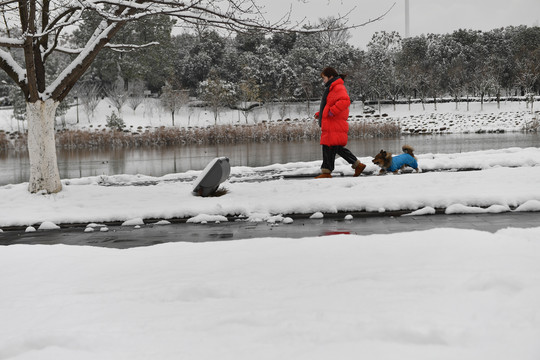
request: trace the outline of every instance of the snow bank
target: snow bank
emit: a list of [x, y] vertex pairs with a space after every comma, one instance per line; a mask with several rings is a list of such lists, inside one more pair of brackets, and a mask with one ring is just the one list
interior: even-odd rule
[[23, 245], [0, 247], [1, 282], [0, 305], [0, 354], [7, 359], [100, 359], [105, 360], [136, 359], [220, 359], [224, 360], [281, 359], [368, 359], [391, 360], [398, 358], [421, 360], [444, 359], [537, 360], [540, 356], [540, 241], [540, 228], [528, 229], [505, 229], [494, 234], [469, 230], [443, 229], [386, 235], [359, 236], [345, 235], [298, 239], [265, 239], [204, 243], [173, 243], [121, 250], [94, 247]]
[[[288, 179], [281, 176], [291, 172], [313, 171], [320, 162], [281, 164], [273, 165], [271, 174], [264, 168], [233, 167], [230, 179], [221, 185], [228, 190], [224, 196], [203, 198], [192, 195], [192, 183], [186, 179], [195, 178], [198, 172], [171, 175], [160, 178], [144, 177], [145, 186], [140, 186], [141, 177], [126, 175], [65, 180], [63, 191], [57, 194], [45, 195], [29, 194], [25, 183], [0, 187], [0, 227], [33, 225], [48, 221], [55, 224], [121, 221], [136, 220], [139, 225], [146, 219], [190, 218], [192, 222], [226, 221], [226, 217], [243, 217], [251, 221], [267, 221], [278, 215], [284, 217], [293, 214], [329, 214], [359, 212], [415, 211], [426, 208], [447, 209], [447, 213], [494, 212], [509, 211], [516, 208], [520, 211], [538, 211], [540, 198], [540, 148], [507, 149], [454, 154], [418, 154], [420, 167], [428, 171], [398, 175], [347, 177], [335, 177], [331, 179]], [[336, 168], [353, 171], [345, 162], [339, 161]], [[371, 163], [365, 173], [376, 172], [376, 166]], [[458, 171], [472, 168], [481, 169], [476, 171]]]

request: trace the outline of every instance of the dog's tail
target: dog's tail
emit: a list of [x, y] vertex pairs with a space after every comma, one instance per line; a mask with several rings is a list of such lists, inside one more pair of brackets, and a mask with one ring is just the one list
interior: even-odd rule
[[403, 145], [402, 147], [402, 151], [414, 157], [415, 157], [414, 153], [414, 148], [412, 146], [408, 145]]

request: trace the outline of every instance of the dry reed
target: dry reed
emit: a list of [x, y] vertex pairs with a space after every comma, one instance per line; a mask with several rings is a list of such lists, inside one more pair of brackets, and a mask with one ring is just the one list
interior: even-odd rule
[[[320, 138], [320, 129], [316, 122], [311, 120], [297, 120], [293, 121], [263, 122], [255, 125], [221, 125], [202, 128], [198, 127], [192, 128], [161, 127], [157, 128], [145, 128], [140, 127], [135, 131], [128, 130], [120, 131], [106, 129], [94, 130], [66, 130], [58, 131], [56, 135], [56, 143], [58, 148], [73, 149], [114, 148], [129, 148], [161, 146], [203, 144], [207, 145], [220, 144], [235, 144], [253, 142], [286, 142], [302, 140], [312, 140]], [[389, 137], [400, 135], [400, 126], [393, 122], [383, 123], [374, 123], [367, 121], [350, 121], [349, 138]], [[19, 138], [17, 145], [26, 147], [26, 135]], [[0, 149], [10, 142], [0, 135]]]
[[6, 150], [9, 148], [10, 144], [10, 142], [8, 138], [4, 132], [0, 132], [0, 149]]

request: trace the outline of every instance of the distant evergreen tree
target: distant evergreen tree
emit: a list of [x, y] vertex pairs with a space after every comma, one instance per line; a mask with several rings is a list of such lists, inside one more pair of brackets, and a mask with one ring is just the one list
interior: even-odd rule
[[[126, 91], [131, 81], [141, 79], [145, 81], [147, 88], [154, 92], [159, 91], [164, 84], [167, 77], [173, 69], [172, 56], [173, 48], [171, 38], [171, 33], [174, 22], [170, 17], [163, 15], [158, 15], [142, 19], [137, 23], [128, 23], [116, 36], [113, 44], [135, 44], [139, 45], [156, 43], [146, 48], [136, 50], [120, 47], [116, 49], [105, 48], [98, 56], [85, 76], [86, 79], [99, 79], [103, 88], [108, 88], [120, 77], [123, 81]], [[74, 33], [74, 41], [81, 46], [87, 41], [96, 25], [102, 19], [94, 14], [85, 18], [85, 19]]]

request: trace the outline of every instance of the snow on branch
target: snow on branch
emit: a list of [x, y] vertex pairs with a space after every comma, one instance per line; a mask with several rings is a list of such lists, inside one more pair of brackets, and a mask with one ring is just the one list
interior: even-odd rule
[[117, 52], [129, 52], [140, 49], [156, 45], [159, 45], [159, 42], [151, 42], [149, 43], [137, 45], [133, 44], [107, 44], [106, 47], [111, 49]]
[[1, 49], [0, 50], [0, 68], [4, 70], [12, 79], [18, 83], [24, 82], [26, 78], [26, 71], [15, 61], [10, 53]]
[[80, 70], [90, 65], [92, 56], [96, 56], [100, 46], [104, 46], [102, 43], [106, 41], [110, 38], [111, 34], [115, 29], [114, 24], [108, 25], [106, 21], [102, 21], [88, 42], [86, 46], [72, 62], [69, 66], [64, 69], [61, 73], [47, 88], [45, 92], [42, 96], [45, 100], [51, 96], [60, 96], [65, 91], [65, 87], [73, 86], [75, 82], [70, 79], [79, 76]]
[[24, 43], [24, 41], [20, 39], [16, 39], [10, 38], [0, 37], [0, 46], [7, 47], [22, 47]]
[[[141, 44], [136, 45], [134, 44], [114, 44], [108, 43], [105, 47], [117, 52], [129, 52], [137, 50], [156, 45], [159, 45], [159, 42], [149, 42], [151, 43]], [[75, 49], [59, 46], [55, 50], [62, 53], [67, 54], [76, 55], [82, 53], [86, 48], [79, 48]]]

